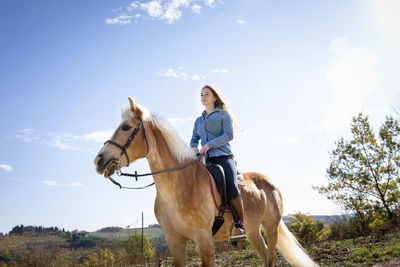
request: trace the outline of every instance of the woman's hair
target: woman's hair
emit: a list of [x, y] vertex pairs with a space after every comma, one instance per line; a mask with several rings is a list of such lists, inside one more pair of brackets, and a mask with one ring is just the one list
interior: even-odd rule
[[221, 93], [214, 87], [210, 85], [206, 85], [202, 87], [204, 88], [208, 88], [213, 94], [216, 98], [215, 104], [214, 102], [215, 107], [218, 107], [227, 111], [231, 118], [232, 123], [235, 130], [239, 130], [241, 129], [235, 117], [229, 108], [228, 104], [227, 103], [224, 99]]

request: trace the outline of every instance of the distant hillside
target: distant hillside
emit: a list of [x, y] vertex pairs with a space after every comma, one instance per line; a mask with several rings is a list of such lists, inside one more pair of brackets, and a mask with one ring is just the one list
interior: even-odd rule
[[[130, 235], [139, 234], [141, 234], [141, 228], [135, 228], [129, 229], [131, 228], [110, 227], [107, 227], [99, 230], [95, 232], [91, 232], [87, 234], [90, 236], [104, 238], [112, 240], [124, 241], [128, 239]], [[163, 235], [164, 235], [164, 230], [161, 228], [156, 227], [153, 227], [149, 228], [144, 228], [143, 234], [150, 240], [155, 239], [153, 238], [158, 238]]]
[[[313, 217], [316, 222], [318, 221], [322, 221], [324, 225], [325, 224], [328, 225], [333, 223], [333, 222], [337, 221], [343, 217], [345, 216], [343, 215], [330, 215], [332, 216], [326, 215], [309, 215]], [[283, 218], [282, 218], [285, 224], [288, 224], [289, 222], [289, 217], [292, 215], [287, 215], [289, 216], [283, 216]]]

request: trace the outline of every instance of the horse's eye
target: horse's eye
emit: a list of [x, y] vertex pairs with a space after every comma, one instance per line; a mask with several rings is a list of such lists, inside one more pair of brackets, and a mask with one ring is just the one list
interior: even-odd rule
[[123, 131], [129, 131], [132, 127], [129, 125], [123, 125], [122, 128]]

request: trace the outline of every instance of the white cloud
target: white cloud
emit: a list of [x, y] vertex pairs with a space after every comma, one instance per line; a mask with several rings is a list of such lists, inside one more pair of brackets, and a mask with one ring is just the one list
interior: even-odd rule
[[79, 149], [69, 144], [67, 144], [58, 139], [57, 139], [55, 140], [54, 140], [47, 142], [47, 145], [54, 147], [59, 148], [63, 150], [77, 150]]
[[83, 135], [83, 139], [90, 141], [93, 141], [99, 143], [103, 143], [104, 141], [109, 139], [112, 135], [114, 131], [114, 129], [108, 129], [110, 130], [99, 131]]
[[201, 12], [201, 6], [196, 4], [194, 4], [193, 6], [192, 4], [191, 10], [192, 8], [192, 12], [196, 14], [200, 14]]
[[393, 40], [400, 46], [400, 15], [399, 17], [400, 11], [400, 1], [396, 0], [374, 0], [373, 3], [374, 3], [377, 16], [377, 20], [383, 31]]
[[131, 3], [127, 8], [128, 11], [131, 11], [139, 8], [140, 6], [139, 2], [135, 1]]
[[42, 139], [42, 136], [33, 129], [31, 128], [27, 128], [19, 131], [15, 134], [15, 137], [18, 138], [22, 139], [27, 142], [36, 142]]
[[164, 9], [162, 5], [161, 6], [161, 1], [154, 0], [149, 2], [141, 4], [140, 3], [140, 7], [144, 10], [152, 17], [160, 17], [163, 15], [164, 11]]
[[56, 187], [60, 186], [67, 187], [80, 187], [84, 185], [79, 182], [75, 182], [67, 184], [63, 184], [65, 185], [58, 183], [60, 182], [50, 180], [46, 180], [42, 182], [44, 184], [51, 187]]
[[112, 12], [116, 13], [117, 12], [121, 11], [122, 9], [122, 7], [117, 7], [119, 8], [112, 9]]
[[220, 69], [216, 68], [211, 70], [213, 71], [211, 72], [216, 73], [220, 73], [225, 74], [229, 73], [229, 70], [227, 69]]
[[84, 185], [78, 182], [74, 182], [74, 183], [67, 184], [67, 186], [72, 187], [80, 187]]
[[246, 24], [246, 21], [238, 19], [239, 20], [236, 20], [237, 23], [242, 25]]
[[179, 67], [178, 69], [174, 69], [170, 68], [166, 71], [162, 72], [158, 72], [154, 73], [155, 75], [163, 77], [169, 77], [181, 79], [185, 80], [187, 79], [198, 80], [202, 79], [206, 79], [206, 76], [201, 74], [188, 74], [183, 71], [183, 67]]
[[[153, 74], [162, 77], [168, 77], [180, 79], [184, 80], [188, 79], [197, 80], [203, 80], [207, 79], [207, 75], [198, 73], [196, 74], [189, 74], [185, 72], [183, 67], [180, 67], [177, 69], [170, 68], [166, 71], [156, 72]], [[220, 69], [219, 68], [215, 68], [211, 70], [211, 74], [213, 73], [216, 74], [226, 74], [230, 72], [228, 69], [224, 68]]]
[[112, 136], [114, 130], [112, 129], [94, 132], [86, 134], [80, 135], [74, 135], [66, 133], [58, 134], [53, 133], [41, 134], [33, 129], [26, 129], [19, 131], [15, 134], [15, 138], [20, 139], [26, 142], [30, 142], [38, 144], [45, 145], [52, 147], [58, 148], [62, 150], [77, 151], [88, 151], [92, 152], [98, 150], [98, 144], [101, 144]]
[[105, 22], [107, 24], [113, 24], [126, 25], [131, 23], [132, 21], [133, 16], [131, 16], [124, 14], [122, 14], [114, 18], [110, 19], [106, 19]]
[[207, 4], [211, 7], [215, 7], [214, 2], [215, 4], [215, 0], [205, 0]]
[[60, 186], [60, 184], [59, 183], [55, 181], [46, 180], [42, 182], [44, 183], [44, 184], [48, 186]]
[[[189, 9], [193, 12], [191, 13], [200, 14], [203, 5], [210, 7], [216, 7], [214, 0], [148, 0], [140, 2], [135, 0], [129, 4], [126, 8], [126, 13], [122, 13], [118, 16], [114, 18], [109, 18], [104, 21], [108, 24], [113, 24], [126, 25], [132, 23], [133, 19], [143, 18], [148, 15], [151, 18], [160, 20], [170, 24], [174, 23], [182, 17], [184, 11]], [[132, 15], [131, 12], [136, 12], [136, 14]]]
[[183, 12], [178, 9], [182, 7], [187, 8], [188, 8], [191, 1], [192, 0], [173, 0], [166, 5], [164, 16], [163, 14], [162, 19], [168, 20], [167, 21], [167, 23], [171, 24], [180, 18]]
[[347, 128], [351, 120], [351, 118], [361, 112], [370, 95], [376, 90], [377, 86], [376, 60], [374, 55], [364, 47], [352, 47], [348, 46], [348, 42], [345, 38], [341, 37], [343, 39], [334, 39], [330, 45], [330, 50], [334, 53], [339, 53], [327, 72], [326, 77], [330, 87], [332, 96], [332, 102], [329, 110], [324, 116], [323, 120], [319, 122], [306, 121], [310, 130], [315, 131], [327, 130], [328, 131], [341, 131]]
[[0, 164], [0, 168], [5, 170], [8, 171], [12, 171], [12, 166], [5, 164]]

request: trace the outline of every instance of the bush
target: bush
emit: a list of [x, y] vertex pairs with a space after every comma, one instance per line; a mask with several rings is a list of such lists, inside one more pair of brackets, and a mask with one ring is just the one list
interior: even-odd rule
[[374, 236], [381, 236], [392, 231], [396, 231], [397, 227], [393, 222], [393, 221], [386, 218], [384, 216], [380, 217], [369, 215], [371, 216], [345, 216], [337, 220], [330, 225], [331, 231], [329, 239], [340, 240], [354, 238], [371, 235]]
[[321, 241], [326, 240], [329, 235], [327, 234], [330, 232], [330, 228], [325, 226], [321, 221], [315, 222], [314, 218], [305, 214], [299, 212], [289, 217], [289, 224], [288, 226], [289, 230], [293, 232], [299, 240], [301, 244], [305, 245], [309, 245], [317, 241]]
[[331, 231], [330, 239], [339, 240], [340, 240], [359, 237], [368, 235], [370, 233], [370, 229], [368, 228], [368, 224], [363, 220], [358, 217], [351, 216], [345, 216], [340, 219], [334, 222], [330, 225]]
[[[141, 255], [142, 251], [142, 235], [140, 234], [135, 234], [130, 236], [128, 240], [124, 242], [124, 246], [127, 252], [130, 257], [135, 258]], [[143, 251], [144, 255], [146, 258], [150, 258], [154, 256], [154, 252], [151, 244], [146, 236], [144, 234], [143, 239]]]

